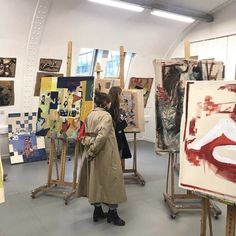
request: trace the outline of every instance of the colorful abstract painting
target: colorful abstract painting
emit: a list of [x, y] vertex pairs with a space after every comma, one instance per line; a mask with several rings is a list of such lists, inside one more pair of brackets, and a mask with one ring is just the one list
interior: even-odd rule
[[184, 112], [181, 127], [180, 163], [180, 186], [184, 188], [198, 191], [219, 198], [231, 201], [236, 202], [236, 163], [235, 159], [236, 155], [236, 81], [203, 81], [201, 82], [188, 82], [186, 86], [184, 106]]
[[38, 112], [37, 127], [37, 135], [50, 137], [51, 138], [57, 138], [65, 140], [68, 139], [76, 139], [81, 123], [85, 120], [87, 116], [91, 111], [93, 107], [93, 99], [94, 77], [58, 77], [42, 78], [41, 83], [40, 96], [40, 100]]
[[16, 58], [4, 58], [0, 57], [0, 77], [15, 77], [16, 63]]
[[9, 148], [10, 158], [11, 164], [13, 164], [43, 160], [47, 159], [47, 155], [46, 153], [44, 137], [37, 137], [36, 132], [37, 112], [29, 112], [27, 113], [8, 113], [8, 128]]
[[120, 112], [121, 114], [126, 120], [128, 124], [127, 129], [126, 127], [125, 132], [143, 132], [144, 130], [144, 115], [143, 92], [140, 90], [123, 89], [125, 90], [122, 90], [120, 106], [121, 110]]
[[52, 72], [59, 72], [61, 67], [62, 61], [61, 59], [56, 59], [44, 58], [40, 58], [39, 69], [39, 71]]
[[9, 106], [14, 105], [14, 81], [0, 81], [0, 106]]
[[188, 81], [219, 80], [222, 80], [223, 76], [223, 71], [224, 67], [222, 62], [210, 61], [180, 60], [155, 60], [154, 63], [156, 82], [156, 152], [162, 151], [166, 151], [179, 150], [180, 136], [180, 125], [183, 109], [183, 101], [185, 82]]
[[4, 190], [3, 181], [3, 170], [1, 158], [1, 149], [0, 151], [0, 204], [5, 202]]
[[96, 79], [95, 82], [95, 87], [98, 91], [103, 92], [108, 94], [111, 87], [118, 86], [120, 86], [120, 81], [118, 77], [118, 79], [110, 78], [106, 78], [102, 79]]
[[132, 77], [131, 79], [130, 77], [129, 88], [130, 89], [143, 89], [144, 105], [145, 108], [147, 104], [147, 103], [150, 93], [153, 81], [153, 78], [142, 78]]
[[40, 94], [41, 79], [44, 77], [63, 77], [63, 74], [53, 73], [41, 72], [37, 72], [36, 83], [35, 82], [34, 96], [39, 96]]

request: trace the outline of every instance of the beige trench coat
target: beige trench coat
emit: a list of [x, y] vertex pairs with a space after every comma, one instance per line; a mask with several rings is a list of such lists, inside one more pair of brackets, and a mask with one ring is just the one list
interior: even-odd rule
[[88, 115], [85, 125], [85, 130], [88, 135], [83, 138], [82, 143], [85, 147], [82, 157], [78, 185], [78, 197], [88, 197], [88, 201], [91, 203], [99, 203], [101, 202], [109, 204], [116, 204], [124, 202], [127, 199], [126, 194], [123, 175], [119, 153], [111, 116], [109, 113], [102, 108], [96, 108]]

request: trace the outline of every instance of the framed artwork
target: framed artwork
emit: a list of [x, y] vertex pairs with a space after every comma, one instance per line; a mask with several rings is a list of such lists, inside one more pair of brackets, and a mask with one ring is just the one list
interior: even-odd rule
[[180, 187], [201, 192], [205, 194], [236, 203], [236, 163], [235, 159], [236, 155], [236, 81], [204, 81], [200, 82], [187, 82], [185, 94], [184, 111], [181, 127], [180, 162], [180, 179], [179, 181]]
[[37, 72], [36, 83], [35, 82], [34, 96], [39, 96], [40, 94], [41, 79], [44, 77], [63, 77], [63, 74], [53, 73], [41, 72]]
[[59, 72], [61, 67], [62, 61], [61, 59], [56, 59], [44, 58], [40, 58], [39, 69], [39, 71], [52, 72]]
[[95, 87], [98, 91], [103, 92], [108, 94], [111, 87], [118, 86], [120, 86], [120, 79], [118, 78], [106, 78], [102, 79], [96, 79], [95, 82]]
[[14, 105], [14, 81], [0, 81], [0, 106], [10, 106]]
[[181, 60], [155, 60], [154, 63], [156, 82], [156, 87], [155, 96], [156, 100], [155, 104], [156, 108], [156, 152], [167, 151], [179, 150], [180, 136], [180, 125], [183, 109], [183, 102], [185, 83], [187, 81], [219, 80], [222, 80], [223, 72], [224, 67], [222, 62], [210, 61]]
[[77, 139], [77, 134], [81, 124], [86, 118], [93, 108], [93, 100], [94, 78], [95, 77], [87, 76], [85, 77], [56, 77], [42, 78], [41, 83], [40, 96], [40, 100], [38, 112], [37, 125], [37, 135], [50, 137], [51, 138], [59, 138], [64, 140], [69, 139]]
[[16, 58], [6, 58], [0, 57], [0, 77], [15, 77], [16, 63]]
[[120, 106], [121, 112], [120, 110], [121, 115], [125, 118], [128, 124], [127, 129], [126, 127], [125, 132], [144, 132], [144, 109], [143, 92], [140, 90], [123, 89], [125, 90], [122, 90]]
[[42, 160], [46, 160], [47, 156], [45, 146], [45, 142], [43, 137], [36, 137], [36, 130], [37, 112], [28, 112], [26, 113], [8, 113], [8, 128], [9, 148], [10, 158], [11, 164], [16, 164], [26, 162], [30, 162]]
[[4, 190], [3, 181], [3, 170], [1, 158], [1, 151], [0, 153], [0, 204], [5, 202]]
[[131, 77], [130, 80], [129, 85], [129, 89], [143, 89], [144, 105], [145, 108], [147, 104], [147, 103], [150, 93], [153, 81], [153, 78], [143, 78]]

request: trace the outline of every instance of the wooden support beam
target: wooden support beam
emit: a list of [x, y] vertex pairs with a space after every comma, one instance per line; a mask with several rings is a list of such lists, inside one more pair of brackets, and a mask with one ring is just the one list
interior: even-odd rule
[[69, 76], [67, 77], [71, 76], [71, 69], [72, 55], [72, 41], [70, 41], [68, 42], [67, 61], [66, 76]]
[[190, 59], [190, 42], [189, 41], [185, 41], [184, 44], [184, 51], [185, 57], [184, 55], [185, 59]]
[[125, 86], [124, 81], [124, 47], [122, 46], [120, 46], [120, 86], [123, 90]]

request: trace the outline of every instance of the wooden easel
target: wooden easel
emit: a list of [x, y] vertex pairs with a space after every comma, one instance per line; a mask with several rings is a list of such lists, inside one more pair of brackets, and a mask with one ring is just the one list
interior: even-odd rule
[[[179, 211], [194, 210], [198, 210], [202, 209], [201, 198], [192, 193], [192, 191], [187, 190], [186, 193], [182, 194], [176, 194], [175, 191], [175, 173], [177, 168], [176, 165], [177, 160], [179, 156], [179, 151], [175, 150], [177, 151], [167, 151], [168, 155], [168, 164], [166, 182], [166, 191], [163, 193], [164, 199], [168, 205], [168, 206], [170, 210], [170, 218], [175, 219]], [[221, 213], [221, 210], [217, 207], [215, 203], [211, 201], [210, 204], [210, 209], [214, 215], [216, 220]], [[185, 54], [185, 58], [188, 59], [190, 58], [190, 43], [186, 40], [184, 44]], [[170, 192], [169, 189], [169, 183], [170, 181]], [[183, 200], [187, 200], [187, 202], [183, 202]], [[182, 203], [178, 203], [178, 201], [181, 201]], [[169, 180], [169, 175], [171, 179]], [[190, 201], [194, 203], [189, 203]]]
[[[125, 132], [128, 133], [132, 133], [134, 136], [134, 143], [133, 160], [133, 164], [131, 169], [126, 169], [125, 166], [125, 159], [121, 159], [123, 172], [125, 174], [124, 176], [125, 182], [130, 183], [137, 183], [143, 186], [145, 185], [145, 181], [140, 173], [138, 172], [137, 167], [137, 133], [140, 133], [138, 132]], [[120, 46], [120, 85], [121, 89], [124, 89], [125, 85], [124, 80], [124, 47], [122, 46]]]
[[[56, 196], [63, 197], [64, 200], [66, 205], [68, 204], [68, 200], [69, 200], [75, 195], [76, 191], [77, 184], [76, 182], [77, 176], [78, 154], [79, 148], [79, 144], [76, 140], [75, 146], [74, 159], [73, 178], [72, 182], [69, 182], [65, 181], [65, 173], [66, 159], [67, 141], [63, 140], [62, 142], [62, 146], [60, 162], [60, 173], [58, 170], [57, 158], [56, 149], [55, 139], [51, 139], [50, 148], [49, 160], [48, 173], [48, 179], [46, 184], [37, 188], [32, 191], [31, 196], [33, 198], [35, 198], [37, 194], [38, 195], [43, 193]], [[69, 76], [71, 75], [71, 71], [72, 49], [72, 41], [68, 42], [67, 65], [66, 75]], [[53, 163], [55, 163], [57, 179], [53, 179], [52, 176]]]
[[[207, 218], [209, 222], [209, 226], [210, 236], [213, 236], [212, 224], [211, 220], [210, 207], [210, 202], [208, 197], [203, 197], [202, 200], [202, 212], [201, 219], [200, 236], [206, 236], [207, 226]], [[235, 236], [236, 215], [236, 205], [231, 204], [227, 204], [227, 212], [226, 221], [225, 236]]]

